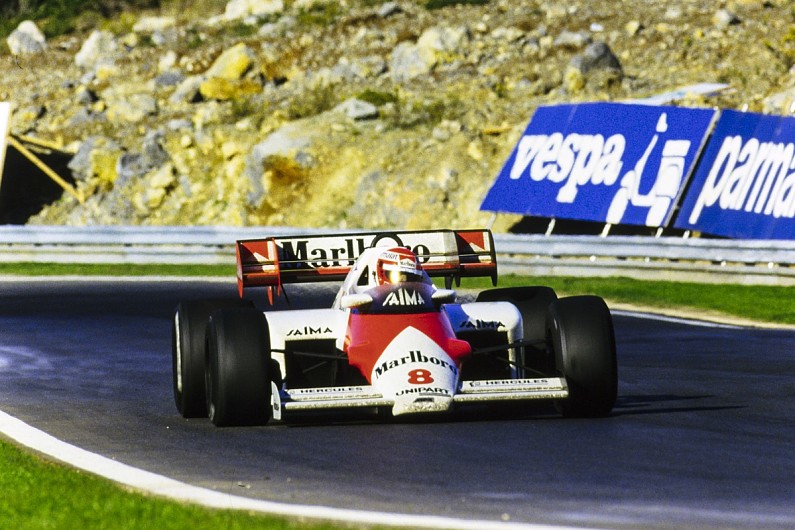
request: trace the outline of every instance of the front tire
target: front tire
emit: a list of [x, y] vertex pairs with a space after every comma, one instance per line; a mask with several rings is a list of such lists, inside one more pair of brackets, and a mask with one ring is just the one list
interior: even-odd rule
[[560, 410], [565, 417], [601, 417], [609, 415], [617, 399], [617, 367], [615, 341], [612, 318], [605, 302], [598, 296], [574, 296], [557, 300], [549, 306], [547, 317], [548, 340], [555, 357], [556, 367], [565, 376], [570, 396], [558, 403]]
[[254, 307], [250, 301], [235, 299], [214, 299], [182, 302], [177, 306], [172, 325], [172, 384], [176, 407], [182, 416], [186, 418], [207, 417], [205, 389], [205, 333], [210, 314], [219, 308]]
[[270, 379], [271, 357], [268, 324], [263, 313], [254, 309], [234, 309], [213, 312], [207, 328], [207, 365], [205, 381], [208, 415], [213, 424], [218, 426], [264, 425], [271, 419], [271, 388]]

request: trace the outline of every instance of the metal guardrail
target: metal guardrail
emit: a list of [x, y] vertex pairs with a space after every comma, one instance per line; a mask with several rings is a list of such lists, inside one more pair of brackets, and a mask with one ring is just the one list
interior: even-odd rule
[[523, 272], [535, 275], [588, 276], [626, 276], [641, 279], [657, 279], [719, 283], [795, 285], [795, 241], [689, 239], [669, 237], [610, 236], [572, 236], [498, 235], [494, 237], [501, 272]]
[[[495, 244], [501, 273], [519, 273], [533, 275], [605, 276], [753, 284], [795, 285], [795, 241], [688, 239], [670, 237], [529, 235], [495, 234]], [[234, 244], [235, 240], [268, 236], [330, 233], [328, 229], [273, 227], [111, 227], [15, 226], [0, 226], [0, 262], [157, 264], [221, 264], [234, 262]]]
[[190, 227], [154, 227], [112, 226], [90, 227], [38, 226], [17, 226], [0, 226], [0, 262], [146, 264], [213, 264], [234, 263], [234, 242], [238, 239], [261, 237], [275, 233], [282, 234], [294, 234], [311, 233], [312, 230], [288, 228]]

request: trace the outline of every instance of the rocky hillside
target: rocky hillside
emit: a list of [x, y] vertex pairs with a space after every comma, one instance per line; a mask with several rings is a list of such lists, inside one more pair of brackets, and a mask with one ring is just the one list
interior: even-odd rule
[[[67, 194], [28, 221], [35, 224], [254, 225], [428, 228], [484, 225], [491, 215], [477, 211], [481, 200], [537, 105], [558, 102], [637, 99], [697, 82], [722, 82], [732, 87], [718, 96], [687, 96], [676, 104], [788, 113], [795, 98], [795, 10], [787, 0], [672, 1], [442, 0], [236, 0], [221, 2], [179, 2], [187, 8], [126, 13], [79, 32], [46, 40], [34, 22], [22, 24], [8, 39], [0, 85], [0, 101], [12, 102], [11, 132], [56, 142], [74, 155], [69, 166], [83, 202]], [[500, 215], [495, 230], [507, 229], [517, 218]]]

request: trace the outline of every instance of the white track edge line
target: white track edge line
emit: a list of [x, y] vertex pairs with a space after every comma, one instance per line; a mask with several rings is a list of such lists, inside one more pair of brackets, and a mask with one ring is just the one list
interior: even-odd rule
[[703, 327], [725, 329], [744, 329], [745, 326], [730, 324], [726, 324], [710, 321], [664, 315], [640, 311], [622, 310], [612, 309], [611, 313], [615, 315], [627, 316], [635, 318], [675, 323], [698, 327]]
[[0, 433], [24, 446], [74, 467], [111, 480], [117, 483], [156, 495], [218, 509], [248, 510], [274, 515], [298, 518], [399, 527], [413, 527], [435, 529], [470, 530], [490, 529], [503, 530], [564, 530], [572, 527], [501, 521], [458, 519], [450, 517], [382, 512], [283, 503], [243, 497], [195, 486], [113, 460], [62, 441], [0, 410]]

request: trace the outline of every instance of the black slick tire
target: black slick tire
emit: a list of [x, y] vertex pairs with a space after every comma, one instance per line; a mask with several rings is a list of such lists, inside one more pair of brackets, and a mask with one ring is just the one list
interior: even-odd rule
[[564, 375], [569, 389], [569, 397], [557, 403], [562, 414], [567, 417], [603, 417], [609, 415], [617, 399], [617, 367], [615, 341], [612, 318], [605, 302], [598, 296], [574, 296], [558, 299], [549, 306], [547, 316], [548, 342], [554, 354], [558, 371]]
[[219, 308], [246, 307], [254, 307], [250, 301], [235, 299], [210, 299], [181, 302], [177, 307], [172, 324], [172, 386], [177, 409], [184, 418], [207, 418], [205, 390], [205, 333], [210, 314]]
[[207, 329], [207, 353], [205, 382], [208, 416], [215, 426], [265, 425], [271, 418], [271, 391], [270, 378], [271, 360], [269, 334], [267, 320], [262, 312], [255, 309], [230, 309], [217, 311], [212, 314]]

